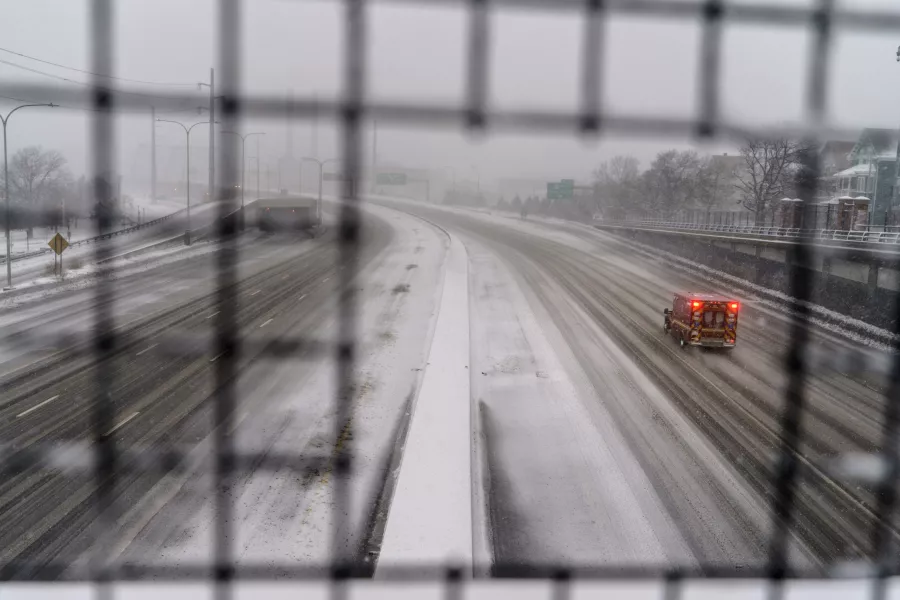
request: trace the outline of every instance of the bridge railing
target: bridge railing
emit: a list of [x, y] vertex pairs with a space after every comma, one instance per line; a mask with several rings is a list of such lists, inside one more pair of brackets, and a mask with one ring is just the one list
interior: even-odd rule
[[833, 241], [867, 243], [900, 245], [900, 232], [889, 228], [885, 230], [868, 228], [850, 230], [785, 228], [773, 226], [752, 226], [729, 224], [695, 223], [659, 220], [619, 221], [605, 220], [598, 223], [602, 225], [667, 230], [677, 230], [719, 234], [733, 234], [738, 236], [757, 237], [790, 238], [823, 241]]

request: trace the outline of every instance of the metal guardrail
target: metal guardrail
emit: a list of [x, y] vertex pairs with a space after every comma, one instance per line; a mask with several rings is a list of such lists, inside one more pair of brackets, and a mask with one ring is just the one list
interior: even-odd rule
[[[88, 238], [69, 243], [69, 247], [74, 247], [105, 240], [114, 237], [131, 233], [154, 226], [172, 218], [182, 213], [186, 212], [187, 208], [184, 208], [154, 220], [137, 225]], [[52, 251], [49, 247], [35, 251], [13, 256], [11, 260], [15, 261], [45, 254]], [[0, 264], [5, 264], [7, 260], [7, 256], [0, 256]]]
[[836, 241], [900, 245], [900, 231], [848, 230], [788, 228], [765, 226], [748, 226], [717, 224], [704, 224], [649, 220], [647, 221], [602, 221], [596, 224], [606, 224], [616, 226], [649, 228], [665, 230], [695, 231], [713, 233], [729, 233], [743, 235], [823, 241]]

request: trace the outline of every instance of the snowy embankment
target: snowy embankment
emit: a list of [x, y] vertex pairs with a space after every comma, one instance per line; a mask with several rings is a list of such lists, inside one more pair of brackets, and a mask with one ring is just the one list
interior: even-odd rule
[[469, 367], [468, 260], [466, 249], [458, 239], [451, 237], [436, 328], [425, 372], [414, 407], [410, 429], [402, 457], [399, 477], [390, 510], [379, 560], [379, 567], [444, 564], [455, 564], [467, 572], [471, 569], [473, 557], [472, 500], [470, 371]]
[[[69, 244], [96, 237], [97, 233], [95, 222], [86, 218], [70, 219], [70, 227], [37, 227], [33, 229], [33, 237], [28, 240], [26, 230], [13, 230], [10, 235], [11, 251], [12, 256], [47, 250], [47, 243], [58, 232], [66, 238]], [[116, 224], [112, 230], [124, 229], [131, 226], [161, 218], [185, 209], [184, 202], [161, 200], [153, 202], [149, 199], [133, 199], [134, 205], [123, 209], [124, 216], [128, 221]], [[6, 256], [5, 238], [0, 249], [0, 255]], [[142, 211], [140, 217], [138, 213], [138, 207]]]
[[[0, 293], [0, 298], [40, 292], [48, 294], [63, 290], [83, 287], [90, 284], [101, 270], [135, 265], [138, 251], [143, 262], [152, 262], [159, 258], [172, 255], [187, 249], [173, 242], [180, 240], [187, 222], [186, 216], [183, 212], [159, 224], [138, 230], [131, 233], [87, 244], [71, 246], [63, 252], [63, 276], [58, 275], [56, 258], [50, 250], [40, 255], [14, 259], [12, 266], [13, 290], [6, 290]], [[218, 204], [206, 204], [192, 208], [191, 227], [196, 229], [212, 222], [218, 215]], [[102, 268], [96, 263], [99, 248], [109, 255]], [[97, 236], [97, 232], [86, 227], [77, 231], [88, 232], [81, 239]], [[172, 214], [170, 206], [165, 209], [165, 214]], [[30, 247], [35, 250], [35, 243]]]

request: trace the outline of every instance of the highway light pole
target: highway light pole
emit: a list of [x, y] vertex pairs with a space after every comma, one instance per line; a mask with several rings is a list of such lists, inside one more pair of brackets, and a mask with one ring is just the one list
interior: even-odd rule
[[253, 132], [245, 134], [241, 134], [233, 131], [222, 131], [223, 134], [229, 134], [238, 136], [241, 140], [241, 147], [242, 151], [241, 158], [242, 169], [241, 176], [241, 207], [244, 208], [244, 192], [245, 184], [244, 186], [245, 174], [245, 146], [246, 138], [255, 135], [265, 135], [265, 132]]
[[156, 188], [157, 166], [156, 159], [156, 127], [155, 106], [151, 106], [152, 129], [151, 130], [151, 203], [155, 204], [157, 191]]
[[214, 101], [215, 103], [214, 86], [214, 69], [210, 68], [210, 80], [208, 84], [203, 82], [198, 83], [198, 90], [205, 86], [209, 88], [209, 147], [209, 173], [208, 192], [210, 201], [214, 201], [215, 167], [215, 148], [214, 144], [215, 138], [214, 134], [215, 112]]
[[[319, 171], [318, 198], [316, 208], [317, 221], [321, 224], [321, 213], [322, 193], [324, 165], [334, 162], [339, 162], [339, 159], [328, 159], [324, 161], [321, 161], [315, 158], [307, 157], [302, 157], [300, 162], [307, 161], [312, 162], [318, 165]], [[302, 173], [302, 166], [301, 171]]]
[[190, 245], [191, 216], [190, 207], [191, 209], [190, 198], [190, 133], [195, 126], [208, 124], [207, 120], [195, 123], [189, 127], [177, 121], [162, 119], [157, 119], [157, 122], [163, 122], [175, 124], [183, 128], [186, 134], [186, 170], [187, 224], [184, 241], [186, 245]]
[[[898, 138], [897, 153], [895, 163], [895, 171], [892, 189], [893, 189], [889, 207], [885, 219], [885, 226], [889, 225], [888, 221], [890, 217], [891, 209], [898, 197], [898, 187], [897, 182], [900, 177], [900, 138]], [[900, 48], [899, 46], [896, 54], [897, 60], [900, 63]], [[873, 189], [873, 205], [874, 203], [874, 198], [877, 193], [877, 189]]]
[[10, 225], [11, 217], [8, 172], [7, 126], [8, 122], [13, 113], [23, 108], [32, 107], [53, 107], [58, 106], [51, 103], [44, 103], [40, 104], [27, 104], [18, 106], [14, 108], [4, 117], [0, 114], [0, 122], [2, 122], [3, 135], [4, 163], [5, 210], [6, 257], [7, 285], [4, 289], [12, 289], [11, 264], [11, 230]]

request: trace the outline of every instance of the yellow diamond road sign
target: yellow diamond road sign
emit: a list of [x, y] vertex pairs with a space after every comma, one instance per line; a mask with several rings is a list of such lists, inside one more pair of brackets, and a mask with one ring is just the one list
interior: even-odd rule
[[47, 243], [51, 247], [57, 255], [61, 255], [62, 253], [69, 245], [68, 241], [64, 237], [58, 233]]

